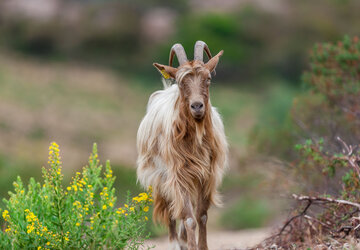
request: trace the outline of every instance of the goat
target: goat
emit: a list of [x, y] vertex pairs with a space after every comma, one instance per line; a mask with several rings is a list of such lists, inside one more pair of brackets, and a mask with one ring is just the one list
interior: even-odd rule
[[[220, 201], [217, 188], [221, 182], [224, 170], [227, 163], [227, 143], [221, 118], [216, 109], [210, 105], [209, 90], [212, 71], [214, 73], [220, 57], [224, 53], [221, 51], [213, 58], [208, 47], [203, 41], [196, 41], [193, 60], [189, 62], [182, 44], [175, 44], [170, 51], [169, 66], [156, 63], [153, 64], [165, 78], [170, 78], [174, 83], [164, 80], [164, 89], [153, 93], [149, 99], [146, 113], [139, 127], [137, 136], [138, 164], [137, 172], [138, 180], [146, 189], [150, 184], [153, 188], [154, 200], [153, 221], [165, 223], [169, 228], [169, 240], [173, 249], [208, 250], [206, 235], [207, 212], [211, 204], [219, 206]], [[175, 53], [180, 65], [176, 68], [171, 66]], [[179, 237], [176, 232], [176, 219], [180, 219]], [[207, 63], [203, 63], [203, 54], [204, 50], [209, 58]], [[199, 228], [198, 244], [196, 242], [196, 224]]]

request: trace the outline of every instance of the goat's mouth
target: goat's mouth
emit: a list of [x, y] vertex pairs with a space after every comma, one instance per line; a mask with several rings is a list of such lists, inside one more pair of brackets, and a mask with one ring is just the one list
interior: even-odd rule
[[203, 120], [205, 112], [191, 112], [192, 115], [195, 120], [199, 122]]

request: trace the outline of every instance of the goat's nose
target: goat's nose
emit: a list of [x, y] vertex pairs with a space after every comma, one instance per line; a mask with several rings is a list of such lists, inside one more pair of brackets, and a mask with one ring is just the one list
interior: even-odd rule
[[202, 102], [195, 102], [191, 104], [191, 108], [195, 111], [197, 112], [201, 110], [203, 107], [204, 106]]

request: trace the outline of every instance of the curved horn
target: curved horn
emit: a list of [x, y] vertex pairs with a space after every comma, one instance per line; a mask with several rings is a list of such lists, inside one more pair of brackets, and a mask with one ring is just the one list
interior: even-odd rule
[[169, 60], [169, 66], [172, 66], [173, 58], [175, 53], [177, 57], [179, 62], [179, 65], [181, 65], [187, 62], [188, 60], [184, 49], [182, 45], [178, 43], [173, 45], [170, 51]]
[[206, 53], [209, 59], [213, 58], [212, 57], [211, 53], [206, 43], [200, 40], [196, 42], [194, 48], [194, 60], [197, 60], [203, 62], [203, 51], [205, 50]]

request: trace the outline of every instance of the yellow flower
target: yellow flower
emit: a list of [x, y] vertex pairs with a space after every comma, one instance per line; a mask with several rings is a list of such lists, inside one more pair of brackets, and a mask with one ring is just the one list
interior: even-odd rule
[[139, 196], [144, 197], [148, 198], [147, 197], [149, 196], [145, 193], [140, 193]]
[[134, 207], [130, 207], [130, 211], [133, 212], [134, 211]]
[[80, 223], [78, 222], [77, 221], [76, 226], [80, 226]]
[[144, 217], [146, 222], [147, 220], [148, 222], [148, 217], [147, 216]]
[[110, 207], [113, 207], [113, 203], [111, 201], [109, 204]]
[[32, 225], [28, 225], [27, 228], [27, 232], [28, 234], [32, 232], [35, 228], [34, 229], [34, 224], [30, 224]]
[[133, 197], [133, 201], [139, 202], [139, 198], [137, 197]]
[[67, 190], [70, 191], [71, 189], [71, 187], [67, 187]]
[[124, 207], [128, 208], [128, 205], [126, 204], [124, 204]]
[[102, 207], [103, 210], [107, 209], [107, 206], [104, 204]]
[[6, 222], [10, 217], [9, 214], [9, 211], [8, 210], [4, 210], [2, 214], [2, 216]]
[[148, 212], [149, 211], [149, 207], [147, 206], [145, 207], [144, 207], [143, 211]]
[[47, 241], [46, 245], [50, 245], [52, 243], [48, 242]]

